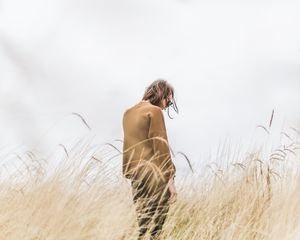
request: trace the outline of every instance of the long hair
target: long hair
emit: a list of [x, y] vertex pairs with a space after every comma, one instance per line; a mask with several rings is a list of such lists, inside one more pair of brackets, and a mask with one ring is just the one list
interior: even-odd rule
[[[160, 106], [162, 101], [167, 98], [171, 93], [172, 96], [172, 102], [171, 106], [177, 114], [179, 112], [175, 99], [174, 93], [174, 89], [167, 81], [162, 79], [158, 79], [151, 83], [146, 89], [143, 96], [142, 100], [149, 100], [151, 104], [158, 106]], [[172, 118], [169, 113], [169, 107], [167, 107], [167, 112], [169, 117]]]

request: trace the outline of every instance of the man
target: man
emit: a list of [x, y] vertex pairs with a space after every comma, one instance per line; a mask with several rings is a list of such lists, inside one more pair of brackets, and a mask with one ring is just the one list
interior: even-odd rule
[[[123, 117], [124, 144], [123, 147], [123, 165], [122, 170], [125, 177], [131, 180], [133, 199], [136, 209], [139, 228], [139, 239], [143, 238], [148, 230], [150, 230], [151, 239], [157, 239], [161, 231], [169, 209], [169, 204], [176, 202], [177, 194], [174, 182], [176, 172], [176, 168], [172, 161], [168, 141], [163, 113], [162, 111], [172, 105], [177, 113], [178, 111], [174, 98], [174, 88], [164, 80], [156, 80], [147, 88], [141, 101], [125, 111]], [[152, 221], [153, 228], [149, 229]]]

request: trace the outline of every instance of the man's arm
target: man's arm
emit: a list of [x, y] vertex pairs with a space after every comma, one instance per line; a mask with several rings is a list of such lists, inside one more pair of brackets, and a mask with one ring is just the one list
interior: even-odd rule
[[159, 108], [153, 108], [153, 111], [151, 111], [149, 128], [148, 137], [152, 139], [154, 154], [157, 155], [158, 161], [157, 161], [162, 172], [165, 178], [166, 183], [167, 182], [172, 178], [174, 179], [176, 172], [176, 168], [173, 162], [171, 157], [167, 134], [165, 124], [163, 113], [161, 109]]

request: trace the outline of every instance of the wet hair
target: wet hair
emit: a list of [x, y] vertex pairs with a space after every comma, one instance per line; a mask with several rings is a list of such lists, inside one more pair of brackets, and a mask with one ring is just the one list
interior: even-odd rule
[[172, 96], [171, 105], [166, 108], [169, 117], [172, 118], [169, 113], [169, 107], [172, 106], [172, 107], [176, 113], [179, 113], [178, 109], [174, 96], [174, 89], [167, 81], [162, 79], [158, 79], [151, 83], [146, 89], [143, 96], [142, 100], [149, 100], [151, 104], [158, 106], [160, 106], [161, 102], [165, 99], [171, 94]]

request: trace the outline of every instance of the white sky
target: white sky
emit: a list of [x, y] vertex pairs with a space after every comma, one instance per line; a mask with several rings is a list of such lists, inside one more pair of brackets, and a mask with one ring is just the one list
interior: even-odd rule
[[[281, 131], [291, 126], [300, 128], [300, 26], [300, 3], [296, 1], [224, 1], [168, 0], [164, 1], [112, 0], [108, 1], [90, 0], [81, 1], [77, 0], [1, 0], [0, 6], [0, 145], [3, 156], [18, 150], [35, 148], [46, 152], [51, 151], [60, 143], [68, 144], [71, 140], [86, 134], [87, 130], [76, 117], [68, 114], [72, 112], [80, 113], [91, 127], [99, 144], [123, 137], [121, 122], [123, 111], [140, 100], [146, 87], [156, 78], [165, 78], [174, 86], [180, 113], [172, 120], [165, 116], [170, 143], [175, 151], [182, 151], [190, 157], [193, 164], [201, 164], [209, 153], [229, 138], [232, 145], [248, 145], [252, 142], [260, 143], [266, 140], [265, 133], [255, 127], [260, 124], [267, 126], [272, 110], [275, 110], [272, 141], [277, 144]], [[178, 166], [181, 160], [175, 159]]]

